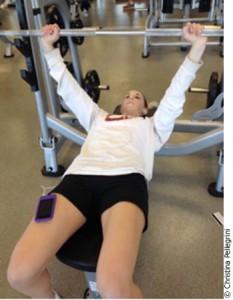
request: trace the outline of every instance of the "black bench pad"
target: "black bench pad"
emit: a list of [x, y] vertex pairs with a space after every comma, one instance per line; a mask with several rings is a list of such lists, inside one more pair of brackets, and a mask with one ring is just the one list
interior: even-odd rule
[[61, 248], [56, 255], [59, 260], [65, 264], [77, 269], [90, 272], [95, 272], [103, 238], [102, 235], [102, 230], [100, 220], [90, 220], [72, 236]]

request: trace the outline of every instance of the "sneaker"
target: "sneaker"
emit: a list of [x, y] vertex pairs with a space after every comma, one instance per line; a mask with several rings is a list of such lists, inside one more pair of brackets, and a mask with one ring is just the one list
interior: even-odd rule
[[59, 295], [55, 290], [54, 292], [54, 299], [62, 299], [61, 295]]
[[127, 5], [123, 6], [123, 10], [132, 9], [134, 8], [134, 3], [128, 3]]

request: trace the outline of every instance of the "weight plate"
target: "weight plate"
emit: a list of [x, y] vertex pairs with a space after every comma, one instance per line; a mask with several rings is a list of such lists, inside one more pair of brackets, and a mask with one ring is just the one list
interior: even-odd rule
[[95, 70], [89, 70], [87, 73], [83, 82], [83, 87], [84, 89], [93, 100], [96, 104], [98, 102], [100, 95], [100, 91], [98, 87], [100, 86], [100, 80], [98, 74]]
[[166, 14], [164, 13], [166, 13], [169, 14], [167, 13], [172, 14], [173, 12], [174, 4], [174, 0], [164, 0], [163, 2], [162, 13]]
[[218, 95], [218, 88], [219, 90], [218, 81], [218, 73], [213, 71], [210, 77], [209, 84], [208, 88], [209, 90], [207, 97], [207, 101], [206, 108], [208, 108], [213, 105], [213, 104], [215, 100]]
[[199, 12], [209, 12], [211, 8], [211, 0], [199, 0]]
[[[55, 5], [51, 5], [46, 8], [45, 7], [46, 19], [46, 23], [48, 24], [52, 24], [57, 23], [61, 29], [64, 29], [65, 27], [62, 17], [58, 9]], [[61, 54], [64, 57], [69, 49], [67, 37], [60, 37], [60, 38], [55, 44], [54, 42], [54, 47], [56, 47], [60, 48]]]
[[[74, 19], [76, 20], [71, 21], [70, 27], [73, 29], [82, 29], [84, 26], [82, 20], [78, 18]], [[82, 45], [84, 41], [84, 36], [78, 36], [76, 37], [72, 37], [73, 42], [77, 45]]]

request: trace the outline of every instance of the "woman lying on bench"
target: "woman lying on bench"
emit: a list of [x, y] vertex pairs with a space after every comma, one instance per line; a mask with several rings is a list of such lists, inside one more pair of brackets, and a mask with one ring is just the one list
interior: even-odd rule
[[41, 40], [44, 53], [51, 75], [58, 84], [57, 91], [85, 129], [88, 134], [80, 153], [67, 170], [61, 182], [52, 192], [56, 198], [56, 204], [53, 218], [45, 222], [36, 222], [33, 218], [13, 251], [8, 270], [8, 279], [12, 287], [24, 294], [33, 298], [50, 298], [59, 297], [52, 287], [47, 267], [53, 257], [59, 249], [87, 220], [98, 216], [101, 220], [103, 235], [103, 242], [97, 265], [97, 286], [101, 296], [105, 298], [142, 298], [141, 289], [133, 281], [133, 275], [142, 233], [147, 229], [148, 221], [148, 197], [147, 184], [152, 178], [154, 155], [168, 140], [172, 132], [176, 118], [181, 114], [185, 99], [185, 92], [195, 77], [196, 72], [202, 64], [201, 59], [208, 39], [200, 35], [203, 29], [201, 25], [188, 23], [183, 28], [183, 38], [192, 44], [191, 49], [178, 70], [153, 117], [147, 117], [147, 103], [142, 93], [136, 90], [132, 90], [126, 93], [121, 106], [121, 115], [112, 115], [100, 108], [85, 92], [68, 71], [58, 49], [54, 49], [52, 44], [59, 39], [59, 27], [55, 25], [48, 25], [42, 28], [44, 34]]

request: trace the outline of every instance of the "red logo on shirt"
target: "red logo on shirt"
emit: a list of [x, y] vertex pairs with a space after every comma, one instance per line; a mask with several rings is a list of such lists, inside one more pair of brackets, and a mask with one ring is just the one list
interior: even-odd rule
[[117, 121], [129, 119], [129, 117], [125, 115], [108, 115], [107, 117], [106, 115], [105, 121]]

